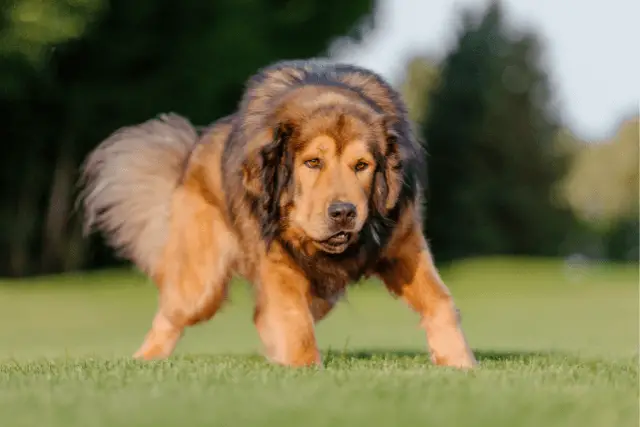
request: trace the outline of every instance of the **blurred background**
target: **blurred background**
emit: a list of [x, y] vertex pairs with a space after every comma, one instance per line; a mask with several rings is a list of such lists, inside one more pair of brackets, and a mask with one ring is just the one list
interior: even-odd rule
[[[379, 72], [404, 94], [419, 134], [428, 144], [427, 232], [436, 257], [442, 268], [473, 260], [499, 259], [469, 266], [468, 277], [491, 278], [485, 272], [511, 271], [500, 293], [538, 267], [506, 260], [551, 260], [554, 273], [530, 284], [565, 284], [564, 268], [587, 265], [624, 266], [627, 311], [621, 324], [637, 321], [639, 102], [640, 61], [636, 21], [640, 6], [631, 0], [600, 2], [533, 0], [476, 1], [418, 0], [134, 0], [0, 0], [0, 133], [2, 141], [0, 230], [0, 276], [24, 279], [123, 266], [97, 235], [85, 240], [74, 207], [78, 169], [87, 153], [118, 127], [144, 121], [162, 112], [173, 111], [189, 117], [196, 125], [205, 125], [235, 110], [246, 79], [259, 68], [277, 60], [321, 56], [363, 65]], [[3, 314], [29, 317], [23, 310], [34, 305], [36, 293], [19, 300], [5, 288]], [[615, 274], [594, 280], [603, 289], [613, 285]], [[98, 280], [94, 277], [81, 282], [112, 283], [115, 279]], [[9, 287], [29, 281], [3, 281]], [[627, 345], [635, 331], [626, 329]], [[51, 304], [50, 290], [42, 304]]]
[[246, 79], [259, 68], [280, 59], [326, 56], [370, 67], [390, 80], [405, 96], [419, 133], [427, 141], [429, 172], [427, 231], [439, 261], [491, 254], [570, 256], [629, 261], [638, 259], [638, 115], [640, 59], [633, 51], [639, 35], [632, 21], [640, 9], [633, 1], [618, 0], [589, 6], [577, 1], [558, 3], [524, 0], [493, 2], [472, 1], [370, 0], [183, 0], [179, 2], [152, 0], [2, 0], [0, 36], [0, 128], [3, 142], [0, 275], [14, 277], [104, 267], [118, 262], [98, 238], [84, 240], [74, 205], [79, 165], [88, 152], [118, 127], [144, 121], [162, 112], [174, 111], [189, 117], [196, 125], [205, 125], [235, 109]]

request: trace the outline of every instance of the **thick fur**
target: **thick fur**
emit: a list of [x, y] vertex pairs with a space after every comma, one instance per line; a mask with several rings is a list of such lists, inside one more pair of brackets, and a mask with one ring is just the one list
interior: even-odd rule
[[171, 198], [184, 171], [186, 161], [198, 139], [196, 131], [188, 121], [176, 114], [168, 114], [136, 126], [126, 127], [117, 131], [90, 153], [83, 166], [81, 181], [84, 187], [81, 197], [85, 214], [84, 226], [86, 231], [96, 228], [103, 232], [109, 243], [123, 256], [130, 259], [148, 274], [152, 272], [165, 242], [169, 227]]
[[[296, 111], [283, 123], [275, 112], [284, 108], [282, 101], [292, 90], [304, 86], [317, 86], [344, 90], [352, 97], [378, 113], [383, 114], [389, 143], [384, 150], [375, 152], [378, 162], [375, 190], [371, 198], [372, 215], [361, 235], [360, 244], [341, 257], [302, 253], [290, 242], [282, 242], [312, 280], [312, 285], [318, 295], [329, 297], [374, 268], [382, 249], [388, 242], [403, 209], [411, 209], [420, 205], [421, 183], [425, 175], [424, 170], [422, 148], [412, 133], [405, 107], [398, 94], [377, 75], [368, 70], [349, 65], [335, 65], [322, 61], [295, 61], [275, 64], [260, 71], [250, 80], [238, 112], [239, 120], [235, 121], [233, 129], [224, 151], [222, 164], [227, 200], [231, 215], [240, 218], [258, 213], [262, 235], [268, 243], [280, 229], [286, 228], [286, 218], [278, 204], [290, 183], [292, 152], [283, 148], [296, 115], [303, 114]], [[254, 191], [246, 191], [246, 176], [240, 172], [248, 168], [254, 173], [256, 182], [248, 187]]]
[[[186, 120], [172, 114], [117, 131], [90, 154], [83, 170], [83, 202], [88, 230], [96, 229], [105, 234], [111, 246], [154, 278], [160, 293], [159, 308], [150, 331], [135, 357], [149, 359], [170, 356], [186, 327], [210, 318], [224, 302], [231, 275], [240, 274], [254, 285], [256, 300], [254, 321], [269, 357], [274, 361], [292, 366], [320, 363], [313, 325], [327, 315], [347, 290], [348, 285], [372, 274], [380, 277], [391, 293], [400, 297], [421, 316], [435, 363], [463, 367], [476, 364], [459, 324], [458, 314], [449, 292], [436, 271], [422, 229], [421, 202], [424, 172], [422, 147], [414, 137], [403, 100], [381, 77], [363, 68], [320, 61], [285, 61], [266, 67], [250, 79], [236, 113], [215, 122], [200, 135]], [[330, 214], [330, 207], [350, 205], [349, 217]]]

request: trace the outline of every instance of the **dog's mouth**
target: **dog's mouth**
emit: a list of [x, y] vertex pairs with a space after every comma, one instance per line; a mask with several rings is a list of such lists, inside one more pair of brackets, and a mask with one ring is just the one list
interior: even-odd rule
[[351, 241], [352, 237], [352, 233], [343, 231], [341, 231], [322, 241], [317, 242], [321, 249], [326, 252], [335, 254], [343, 252], [347, 248]]

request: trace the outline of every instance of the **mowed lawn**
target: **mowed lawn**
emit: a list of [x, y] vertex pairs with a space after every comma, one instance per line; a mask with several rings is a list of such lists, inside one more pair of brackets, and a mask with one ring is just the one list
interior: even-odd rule
[[562, 261], [494, 258], [464, 261], [442, 271], [463, 314], [463, 325], [481, 366], [467, 373], [432, 366], [425, 352], [425, 337], [417, 325], [417, 316], [391, 297], [376, 280], [356, 286], [332, 314], [318, 326], [317, 335], [325, 357], [325, 369], [288, 369], [267, 364], [260, 355], [260, 343], [251, 323], [252, 307], [247, 284], [235, 282], [230, 303], [210, 323], [190, 329], [171, 360], [151, 363], [133, 362], [130, 357], [142, 340], [156, 308], [155, 287], [139, 275], [128, 272], [108, 272], [0, 283], [0, 426], [110, 427], [123, 426], [441, 426], [534, 427], [577, 426], [627, 427], [639, 426], [638, 351], [638, 267], [614, 265], [569, 266]]

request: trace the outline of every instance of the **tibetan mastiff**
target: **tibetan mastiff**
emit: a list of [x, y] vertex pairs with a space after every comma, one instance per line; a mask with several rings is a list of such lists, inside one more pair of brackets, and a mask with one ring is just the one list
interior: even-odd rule
[[352, 283], [364, 277], [378, 276], [392, 294], [401, 298], [420, 316], [434, 364], [467, 368], [477, 364], [461, 329], [457, 307], [435, 268], [422, 228], [421, 200], [424, 155], [407, 117], [406, 108], [398, 93], [377, 74], [359, 67], [316, 60], [279, 62], [262, 69], [250, 79], [236, 112], [199, 131], [178, 114], [163, 115], [143, 123], [118, 129], [89, 154], [82, 168], [80, 200], [85, 214], [85, 232], [100, 231], [117, 254], [130, 260], [156, 283], [159, 294], [158, 309], [146, 338], [134, 357], [146, 360], [170, 357], [186, 327], [208, 320], [223, 306], [233, 274], [241, 275], [251, 283], [255, 294], [254, 322], [269, 360], [289, 366], [321, 365], [313, 325], [327, 315]]

